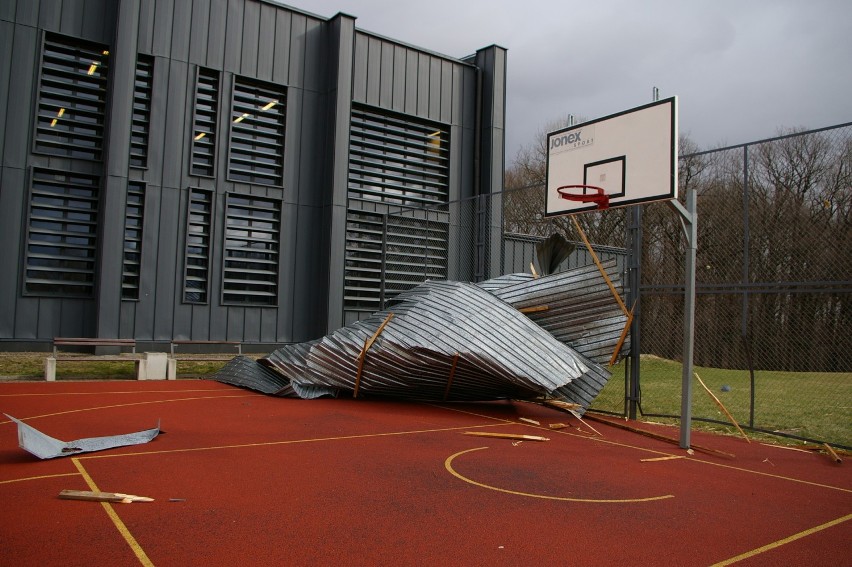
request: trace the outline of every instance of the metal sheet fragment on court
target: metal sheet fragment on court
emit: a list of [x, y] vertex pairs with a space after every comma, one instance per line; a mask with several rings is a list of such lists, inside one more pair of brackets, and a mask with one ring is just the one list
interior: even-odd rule
[[[358, 381], [358, 395], [417, 400], [458, 400], [529, 399], [547, 396], [574, 402], [587, 409], [611, 375], [603, 365], [612, 354], [626, 320], [596, 267], [588, 266], [535, 279], [524, 274], [514, 274], [476, 284], [447, 281], [429, 281], [402, 293], [389, 303], [386, 309], [317, 340], [286, 346], [257, 361], [242, 357], [233, 360], [214, 376], [215, 380], [275, 395], [309, 398], [325, 395], [353, 395]], [[359, 362], [366, 341], [375, 334], [390, 312], [394, 315], [367, 352], [359, 375]], [[613, 261], [604, 265], [617, 290], [622, 281]], [[547, 305], [547, 310], [524, 316], [520, 308]]]
[[48, 459], [104, 450], [112, 448], [146, 443], [154, 439], [160, 432], [159, 423], [155, 428], [127, 434], [82, 439], [66, 442], [54, 438], [11, 416], [4, 414], [8, 418], [17, 424], [18, 441], [21, 448], [42, 459]]

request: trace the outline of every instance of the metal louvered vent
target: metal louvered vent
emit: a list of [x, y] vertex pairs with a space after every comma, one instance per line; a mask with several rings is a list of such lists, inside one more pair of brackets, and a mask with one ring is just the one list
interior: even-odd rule
[[35, 152], [84, 159], [101, 160], [103, 156], [103, 143], [107, 86], [108, 52], [105, 46], [68, 39], [58, 36], [48, 35], [44, 43], [35, 140]]
[[354, 107], [351, 121], [348, 193], [349, 199], [374, 201], [410, 206], [425, 206], [446, 203], [448, 199], [449, 159], [449, 133], [446, 126], [411, 118], [407, 116], [386, 114], [362, 107]]
[[349, 210], [347, 217], [347, 231], [344, 304], [347, 310], [371, 312], [384, 308], [386, 301], [428, 279], [447, 279], [448, 220], [445, 214], [436, 215], [432, 210], [428, 216], [420, 211], [409, 214], [391, 214], [383, 215]]
[[[367, 313], [383, 308], [386, 301], [428, 279], [443, 279], [447, 277], [448, 213], [434, 210], [435, 205], [444, 205], [449, 199], [449, 130], [447, 126], [407, 116], [356, 105], [351, 112], [344, 295], [344, 310]], [[390, 213], [391, 207], [399, 212]]]
[[150, 55], [138, 54], [135, 76], [130, 149], [130, 167], [146, 168], [147, 166], [152, 88], [154, 59]]
[[142, 236], [144, 221], [145, 184], [140, 182], [130, 182], [128, 186], [125, 214], [124, 249], [122, 275], [122, 299], [129, 300], [139, 300], [139, 281], [141, 272]]
[[200, 68], [197, 77], [192, 149], [192, 164], [191, 171], [192, 175], [208, 176], [212, 177], [215, 173], [215, 147], [219, 92], [219, 72], [210, 69]]
[[284, 88], [273, 85], [266, 85], [238, 77], [234, 81], [231, 122], [229, 169], [229, 180], [264, 185], [283, 186], [283, 165], [286, 99]]
[[280, 217], [281, 202], [242, 195], [229, 194], [227, 202], [223, 288], [223, 303], [229, 304], [273, 306], [277, 304], [278, 285]]
[[190, 189], [189, 196], [186, 236], [184, 290], [184, 301], [190, 303], [207, 303], [208, 298], [211, 226], [213, 199], [212, 191], [197, 189]]
[[93, 293], [97, 247], [99, 181], [98, 176], [58, 172], [35, 168], [33, 174], [28, 227], [25, 289], [28, 294], [73, 297], [91, 297]]

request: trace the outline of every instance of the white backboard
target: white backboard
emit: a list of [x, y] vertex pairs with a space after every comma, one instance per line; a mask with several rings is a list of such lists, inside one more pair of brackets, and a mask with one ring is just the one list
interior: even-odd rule
[[[547, 134], [547, 173], [546, 216], [555, 216], [597, 209], [597, 204], [571, 201], [561, 198], [557, 188], [568, 185], [591, 185], [601, 187], [608, 196], [609, 208], [677, 198], [678, 133], [676, 96]], [[569, 192], [580, 193], [583, 189], [574, 189]]]

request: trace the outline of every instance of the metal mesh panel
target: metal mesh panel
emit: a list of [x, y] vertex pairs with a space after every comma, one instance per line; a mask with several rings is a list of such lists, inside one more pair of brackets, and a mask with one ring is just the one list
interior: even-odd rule
[[[681, 189], [698, 191], [698, 229], [696, 325], [694, 358], [698, 373], [742, 425], [790, 436], [852, 446], [852, 409], [846, 401], [852, 397], [852, 338], [847, 331], [852, 320], [852, 256], [849, 252], [852, 241], [852, 125], [790, 134], [746, 145], [684, 155], [680, 164]], [[646, 207], [644, 217], [642, 350], [667, 360], [680, 360], [682, 352], [683, 244], [676, 217], [661, 205]], [[677, 415], [671, 398], [679, 395], [680, 376], [662, 368], [658, 374], [642, 375], [642, 409], [649, 415]], [[725, 417], [696, 382], [692, 411], [695, 419], [725, 422]]]

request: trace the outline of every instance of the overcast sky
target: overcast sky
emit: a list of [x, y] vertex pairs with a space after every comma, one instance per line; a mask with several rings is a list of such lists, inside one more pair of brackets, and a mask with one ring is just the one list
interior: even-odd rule
[[357, 18], [355, 27], [446, 55], [461, 58], [493, 43], [508, 49], [506, 161], [510, 164], [521, 146], [529, 146], [548, 125], [571, 114], [589, 120], [651, 102], [653, 86], [659, 88], [661, 98], [678, 95], [680, 132], [687, 135], [703, 149], [752, 141], [777, 135], [783, 127], [819, 128], [852, 121], [852, 0], [416, 0], [285, 0], [289, 5], [329, 18], [341, 11]]

